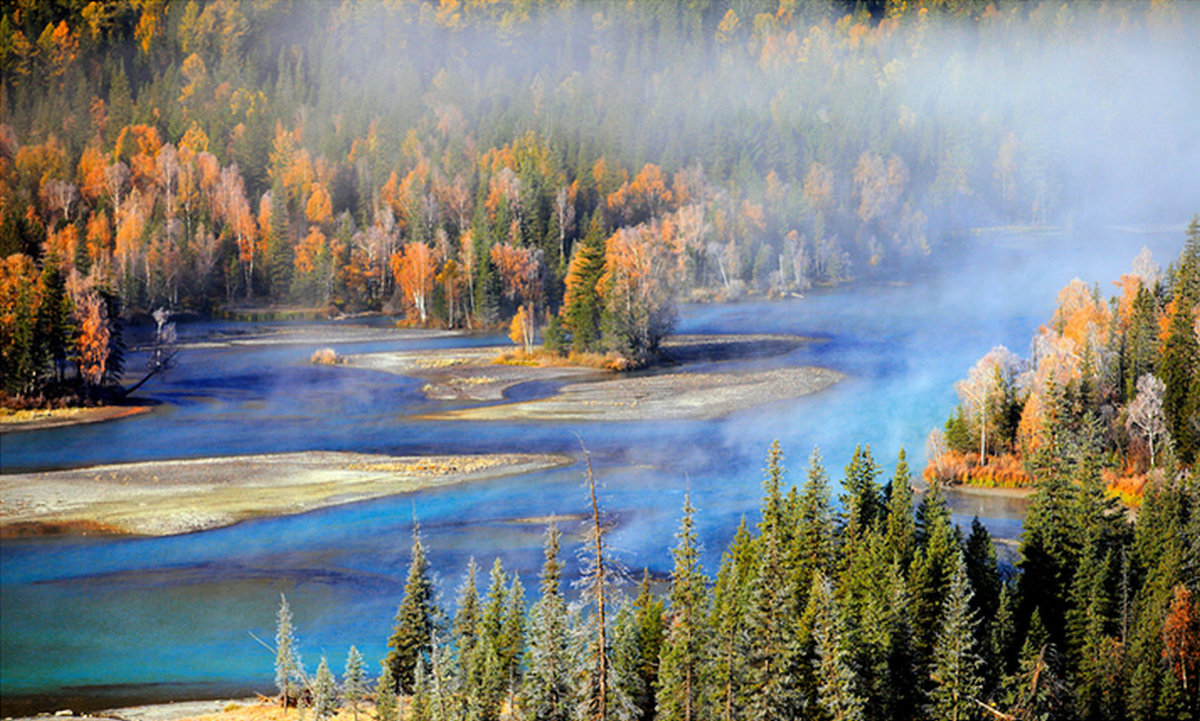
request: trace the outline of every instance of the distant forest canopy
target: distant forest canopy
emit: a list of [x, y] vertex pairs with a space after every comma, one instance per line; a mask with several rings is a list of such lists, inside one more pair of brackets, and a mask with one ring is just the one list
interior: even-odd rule
[[0, 16], [0, 258], [7, 258], [1, 336], [11, 340], [17, 297], [37, 316], [33, 277], [54, 264], [68, 291], [63, 312], [81, 326], [83, 306], [106, 294], [130, 309], [211, 309], [238, 303], [403, 311], [413, 323], [473, 327], [509, 323], [528, 347], [548, 318], [556, 345], [643, 359], [672, 326], [674, 299], [788, 293], [853, 277], [910, 273], [972, 226], [1056, 223], [1172, 207], [1195, 172], [1195, 95], [1179, 76], [1199, 65], [1194, 8], [1185, 3], [775, 2], [536, 3], [526, 2], [71, 1], [19, 1]]
[[1075, 278], [1060, 292], [1054, 316], [1032, 338], [1029, 358], [1023, 358], [1002, 346], [991, 349], [955, 386], [960, 402], [943, 429], [934, 429], [927, 441], [925, 478], [934, 483], [956, 482], [987, 486], [1031, 486], [1047, 472], [1087, 464], [1104, 479], [1109, 490], [1132, 504], [1139, 503], [1149, 477], [1173, 479], [1181, 466], [1193, 466], [1200, 453], [1200, 219], [1199, 215], [1189, 224], [1181, 256], [1163, 271], [1145, 248], [1134, 258], [1132, 270], [1113, 282], [1120, 292], [1105, 302], [1100, 289]]

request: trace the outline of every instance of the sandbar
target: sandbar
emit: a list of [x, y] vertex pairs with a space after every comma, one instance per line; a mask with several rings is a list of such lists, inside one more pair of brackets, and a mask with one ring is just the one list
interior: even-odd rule
[[153, 408], [149, 405], [116, 405], [106, 406], [51, 409], [35, 409], [5, 412], [0, 417], [0, 434], [13, 432], [38, 430], [114, 420], [148, 412]]
[[716, 418], [768, 403], [793, 399], [820, 391], [840, 381], [845, 375], [826, 368], [802, 366], [750, 372], [672, 372], [566, 385], [554, 396], [542, 399], [446, 411], [423, 416], [429, 419], [487, 420], [578, 421], [702, 420]]
[[231, 525], [250, 518], [296, 514], [320, 508], [437, 487], [547, 469], [573, 463], [569, 456], [546, 454], [519, 454], [396, 456], [341, 452], [316, 451], [187, 460], [154, 461], [66, 470], [0, 475], [0, 537], [53, 533], [102, 533], [159, 536], [179, 534]]

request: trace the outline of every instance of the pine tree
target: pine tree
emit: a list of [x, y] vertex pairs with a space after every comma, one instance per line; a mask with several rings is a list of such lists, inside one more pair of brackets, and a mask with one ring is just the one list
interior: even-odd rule
[[605, 263], [605, 238], [600, 213], [594, 213], [588, 227], [588, 231], [576, 248], [565, 279], [565, 294], [561, 315], [563, 328], [571, 337], [572, 349], [580, 352], [596, 350], [600, 339], [600, 321], [603, 304], [597, 285], [604, 271]]
[[1186, 293], [1177, 293], [1175, 299], [1175, 311], [1169, 323], [1160, 366], [1160, 377], [1166, 387], [1163, 399], [1163, 411], [1170, 434], [1175, 442], [1175, 449], [1184, 464], [1190, 464], [1200, 449], [1200, 432], [1194, 427], [1195, 419], [1200, 410], [1197, 397], [1200, 374], [1200, 342], [1196, 338], [1194, 306], [1200, 298]]
[[608, 541], [609, 525], [603, 521], [596, 494], [595, 481], [589, 453], [583, 448], [586, 464], [586, 475], [591, 505], [591, 517], [584, 533], [584, 542], [578, 552], [581, 568], [578, 584], [581, 590], [580, 602], [586, 610], [581, 612], [580, 622], [577, 626], [578, 649], [576, 658], [580, 665], [576, 690], [578, 698], [576, 716], [592, 721], [606, 721], [615, 717], [623, 702], [616, 694], [615, 677], [611, 661], [610, 616], [612, 612], [614, 587], [621, 577], [621, 570], [612, 559]]
[[904, 449], [900, 449], [887, 503], [886, 546], [902, 569], [907, 569], [911, 563], [914, 549], [916, 535], [911, 477]]
[[391, 664], [384, 660], [382, 664], [382, 670], [377, 683], [374, 698], [376, 709], [376, 721], [398, 721], [398, 707], [396, 691], [396, 681], [391, 671]]
[[747, 682], [744, 649], [747, 643], [745, 621], [748, 604], [748, 589], [755, 570], [755, 544], [750, 535], [743, 517], [727, 551], [723, 555], [713, 593], [712, 614], [709, 625], [714, 635], [714, 647], [710, 659], [711, 667], [708, 673], [712, 681], [712, 709], [717, 718], [728, 721], [738, 718], [745, 701], [743, 689]]
[[315, 675], [312, 689], [313, 699], [313, 705], [316, 721], [323, 721], [332, 717], [336, 712], [338, 707], [337, 700], [337, 689], [336, 682], [328, 666], [327, 661], [323, 656]]
[[960, 552], [957, 532], [951, 527], [944, 503], [927, 495], [920, 508], [928, 507], [927, 522], [921, 523], [922, 514], [918, 512], [918, 527], [927, 535], [925, 545], [918, 550], [909, 573], [909, 587], [911, 595], [914, 658], [918, 669], [925, 670], [932, 661], [937, 634], [943, 614], [943, 604], [948, 595], [957, 557]]
[[972, 607], [972, 592], [964, 557], [959, 553], [951, 581], [943, 619], [939, 629], [933, 656], [932, 673], [933, 687], [930, 695], [931, 701], [930, 711], [933, 717], [950, 721], [963, 721], [979, 717], [977, 702], [983, 688], [981, 676], [981, 660], [976, 650], [976, 628], [978, 620]]
[[872, 527], [883, 515], [884, 505], [881, 499], [881, 490], [876, 480], [882, 471], [871, 456], [870, 447], [856, 446], [850, 463], [846, 466], [844, 486], [846, 493], [841, 499], [845, 514], [843, 535], [850, 540]]
[[[757, 541], [759, 559], [748, 590], [746, 624], [748, 640], [745, 651], [747, 682], [751, 688], [746, 709], [746, 717], [755, 720], [786, 718], [797, 712], [801, 705], [795, 675], [800, 660], [794, 621], [795, 593], [778, 532], [768, 526]], [[764, 507], [764, 521], [771, 516]]]
[[451, 638], [457, 652], [460, 673], [464, 676], [471, 676], [470, 666], [476, 644], [479, 619], [478, 594], [476, 580], [477, 566], [473, 557], [468, 560], [467, 576], [459, 592], [456, 614], [451, 629]]
[[431, 652], [431, 636], [434, 624], [433, 587], [425, 551], [420, 539], [419, 525], [414, 523], [412, 557], [405, 586], [404, 596], [397, 610], [393, 632], [388, 642], [389, 652], [386, 659], [399, 691], [411, 691], [415, 664], [425, 658]]
[[845, 627], [830, 583], [821, 573], [814, 577], [813, 587], [809, 597], [815, 610], [814, 637], [819, 662], [818, 675], [820, 682], [820, 702], [831, 721], [858, 721], [864, 719], [864, 699], [860, 696], [858, 686], [859, 680], [852, 667], [847, 646], [843, 637]]
[[498, 717], [509, 675], [503, 631], [504, 617], [508, 602], [508, 578], [498, 557], [492, 566], [489, 591], [477, 625], [477, 639], [470, 657], [466, 694], [470, 718], [485, 721], [492, 721]]
[[671, 576], [670, 604], [666, 638], [663, 644], [657, 699], [657, 718], [663, 721], [673, 720], [690, 721], [699, 717], [706, 690], [703, 672], [709, 640], [705, 621], [707, 580], [700, 569], [698, 541], [694, 523], [695, 510], [690, 503], [690, 496], [685, 495], [683, 514], [677, 536], [678, 543], [673, 553], [675, 563]]
[[299, 685], [303, 683], [301, 669], [297, 656], [292, 613], [285, 596], [281, 593], [281, 600], [277, 618], [277, 625], [275, 641], [275, 684], [280, 694], [281, 704], [285, 709], [291, 700], [299, 697], [300, 690]]
[[994, 544], [986, 527], [979, 521], [978, 517], [973, 517], [971, 525], [971, 529], [964, 546], [964, 558], [967, 574], [972, 591], [971, 600], [971, 608], [978, 623], [976, 627], [976, 649], [986, 649], [991, 635], [991, 624], [997, 613], [1000, 599], [1001, 583]]
[[567, 721], [571, 716], [570, 698], [572, 661], [570, 654], [567, 608], [560, 588], [562, 565], [558, 558], [561, 534], [553, 523], [547, 530], [544, 551], [545, 556], [539, 588], [540, 594], [531, 611], [527, 654], [529, 671], [525, 674], [522, 695], [523, 704], [531, 721]]
[[367, 690], [364, 661], [360, 652], [352, 645], [349, 650], [342, 680], [342, 701], [350, 707], [354, 721], [358, 721], [358, 705], [366, 698]]
[[805, 483], [801, 492], [797, 517], [797, 527], [793, 535], [793, 547], [789, 555], [795, 562], [790, 586], [797, 592], [796, 604], [792, 612], [799, 613], [807, 604], [806, 594], [816, 573], [829, 573], [833, 571], [835, 540], [835, 524], [833, 506], [828, 476], [823, 466], [819, 450], [815, 446], [810, 456]]
[[645, 568], [638, 594], [634, 601], [634, 621], [637, 631], [637, 639], [640, 655], [637, 672], [641, 680], [640, 685], [642, 692], [633, 700], [638, 712], [637, 718], [643, 721], [649, 721], [654, 718], [656, 703], [656, 691], [659, 679], [660, 659], [665, 633], [664, 619], [665, 613], [663, 600], [652, 592], [649, 569]]

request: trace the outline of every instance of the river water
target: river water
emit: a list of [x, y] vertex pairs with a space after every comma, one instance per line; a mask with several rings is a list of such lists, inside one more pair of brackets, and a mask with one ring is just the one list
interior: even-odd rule
[[[972, 241], [971, 251], [932, 265], [912, 284], [859, 284], [782, 302], [692, 306], [681, 309], [679, 333], [788, 333], [818, 338], [781, 358], [740, 362], [747, 369], [763, 364], [824, 365], [847, 373], [848, 379], [814, 396], [772, 404], [713, 421], [606, 423], [480, 423], [413, 420], [413, 414], [456, 406], [423, 398], [419, 381], [371, 371], [309, 365], [315, 342], [189, 349], [169, 377], [148, 384], [143, 393], [163, 402], [153, 413], [114, 422], [2, 436], [3, 472], [140, 460], [318, 449], [404, 454], [424, 452], [560, 451], [579, 456], [577, 433], [592, 451], [600, 484], [600, 502], [617, 524], [612, 540], [626, 566], [665, 575], [684, 492], [690, 489], [710, 574], [742, 516], [756, 521], [763, 462], [770, 441], [780, 439], [792, 481], [800, 484], [811, 448], [818, 445], [836, 482], [856, 443], [869, 443], [889, 475], [901, 445], [919, 474], [925, 435], [944, 420], [956, 401], [951, 386], [979, 356], [998, 343], [1026, 355], [1030, 336], [1052, 313], [1056, 292], [1074, 276], [1099, 283], [1105, 296], [1144, 244], [1163, 265], [1179, 256], [1183, 224], [1163, 233], [1114, 229], [1047, 236], [983, 236]], [[48, 538], [5, 540], [0, 549], [0, 715], [59, 708], [100, 708], [129, 702], [271, 691], [273, 657], [250, 634], [270, 641], [280, 592], [290, 598], [305, 663], [314, 670], [322, 654], [339, 670], [352, 642], [373, 662], [382, 657], [407, 567], [414, 514], [431, 555], [444, 605], [450, 606], [470, 556], [486, 571], [494, 556], [521, 573], [530, 597], [536, 586], [543, 526], [522, 519], [587, 511], [580, 463], [567, 468], [418, 493], [170, 538]], [[962, 495], [952, 499], [959, 522], [977, 513], [999, 537], [1019, 535], [1021, 503]], [[340, 354], [505, 342], [497, 335], [332, 345]], [[195, 323], [181, 328], [184, 341], [263, 328], [249, 324]], [[576, 542], [578, 524], [564, 523], [569, 545]], [[313, 323], [296, 327], [310, 334], [327, 326]]]

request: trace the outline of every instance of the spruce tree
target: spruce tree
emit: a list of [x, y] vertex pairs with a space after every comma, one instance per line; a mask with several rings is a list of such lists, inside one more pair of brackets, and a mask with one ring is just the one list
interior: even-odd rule
[[945, 612], [938, 632], [931, 670], [933, 685], [930, 695], [930, 712], [932, 717], [952, 721], [962, 721], [978, 718], [980, 709], [977, 703], [984, 686], [981, 676], [981, 661], [976, 648], [976, 628], [978, 620], [972, 607], [972, 593], [965, 558], [959, 553], [945, 603]]
[[874, 461], [869, 446], [857, 446], [850, 461], [845, 470], [845, 480], [843, 485], [846, 493], [840, 498], [844, 509], [844, 536], [850, 539], [874, 526], [883, 515], [884, 507], [877, 479], [881, 473], [881, 469]]
[[685, 495], [683, 514], [677, 536], [678, 542], [673, 552], [674, 566], [671, 576], [670, 605], [667, 621], [667, 634], [663, 645], [657, 695], [657, 718], [663, 721], [692, 721], [701, 715], [701, 704], [707, 689], [703, 672], [710, 637], [705, 622], [707, 600], [706, 589], [707, 581], [700, 567], [698, 541], [694, 523], [695, 510], [690, 503], [690, 496]]
[[345, 704], [350, 707], [354, 721], [358, 721], [358, 705], [366, 698], [367, 690], [364, 661], [360, 652], [352, 645], [349, 650], [342, 679], [342, 699]]
[[561, 315], [563, 328], [571, 337], [572, 348], [579, 352], [596, 350], [600, 339], [600, 321], [603, 304], [597, 285], [604, 271], [605, 263], [605, 237], [599, 211], [592, 216], [585, 236], [577, 246], [565, 279], [565, 295]]
[[1177, 292], [1175, 299], [1175, 311], [1170, 320], [1163, 349], [1159, 375], [1166, 387], [1163, 399], [1163, 411], [1170, 434], [1175, 442], [1175, 449], [1184, 464], [1191, 464], [1200, 448], [1200, 433], [1195, 426], [1195, 419], [1200, 411], [1197, 394], [1200, 375], [1200, 345], [1195, 332], [1195, 314], [1193, 308], [1199, 297]]
[[723, 721], [732, 721], [739, 716], [745, 701], [743, 689], [746, 684], [747, 671], [743, 652], [747, 642], [745, 620], [747, 611], [749, 585], [755, 569], [755, 545], [743, 517], [727, 551], [723, 554], [713, 593], [712, 613], [709, 625], [714, 635], [712, 652], [710, 656], [711, 699], [712, 713]]
[[376, 709], [376, 721], [398, 721], [398, 707], [396, 689], [396, 681], [391, 671], [391, 664], [384, 660], [382, 664], [382, 671], [377, 682], [374, 698]]
[[911, 477], [905, 451], [901, 448], [898, 458], [887, 504], [886, 545], [892, 556], [900, 565], [901, 569], [907, 569], [911, 562], [914, 551], [916, 535]]
[[978, 517], [973, 517], [971, 525], [971, 530], [964, 545], [964, 560], [968, 577], [972, 591], [971, 600], [971, 608], [978, 622], [976, 637], [977, 649], [987, 648], [991, 633], [992, 621], [996, 616], [1000, 599], [1001, 583], [995, 548], [990, 534], [985, 526], [979, 521]]
[[523, 680], [522, 704], [530, 721], [566, 721], [571, 717], [572, 709], [570, 698], [573, 666], [568, 638], [569, 630], [567, 607], [560, 588], [562, 565], [558, 558], [561, 534], [553, 523], [547, 530], [544, 546], [545, 560], [542, 569], [538, 599], [534, 604], [530, 614], [528, 652], [528, 669]]
[[313, 708], [316, 721], [324, 721], [332, 717], [336, 712], [338, 707], [337, 700], [337, 689], [336, 682], [328, 666], [326, 658], [322, 657], [314, 678], [312, 690], [313, 700]]
[[835, 555], [835, 523], [832, 497], [828, 476], [823, 466], [819, 449], [814, 448], [810, 456], [806, 477], [799, 500], [797, 527], [793, 534], [793, 547], [789, 556], [795, 559], [790, 586], [797, 592], [796, 604], [793, 609], [794, 614], [801, 612], [807, 604], [806, 596], [816, 573], [832, 573]]
[[656, 690], [658, 686], [660, 661], [665, 631], [664, 622], [665, 610], [663, 600], [651, 591], [649, 569], [645, 568], [638, 594], [634, 601], [634, 621], [637, 631], [637, 639], [640, 655], [637, 672], [641, 680], [640, 686], [642, 690], [639, 696], [633, 699], [638, 713], [637, 718], [643, 721], [649, 721], [654, 718], [656, 705]]
[[300, 665], [298, 661], [292, 614], [285, 596], [281, 592], [281, 600], [277, 618], [277, 624], [275, 640], [275, 683], [280, 695], [281, 704], [285, 709], [291, 700], [299, 697], [301, 685], [303, 681]]
[[846, 628], [830, 583], [821, 573], [814, 577], [810, 598], [815, 611], [815, 618], [813, 634], [819, 661], [818, 676], [820, 683], [820, 703], [831, 721], [864, 721], [864, 701], [860, 694], [859, 679], [852, 666], [849, 650], [844, 638]]
[[431, 650], [431, 636], [434, 624], [433, 587], [425, 551], [420, 539], [419, 525], [414, 522], [412, 554], [403, 598], [397, 610], [392, 634], [388, 641], [389, 652], [386, 659], [396, 684], [396, 690], [406, 692], [412, 689], [414, 668], [418, 661], [423, 662]]

